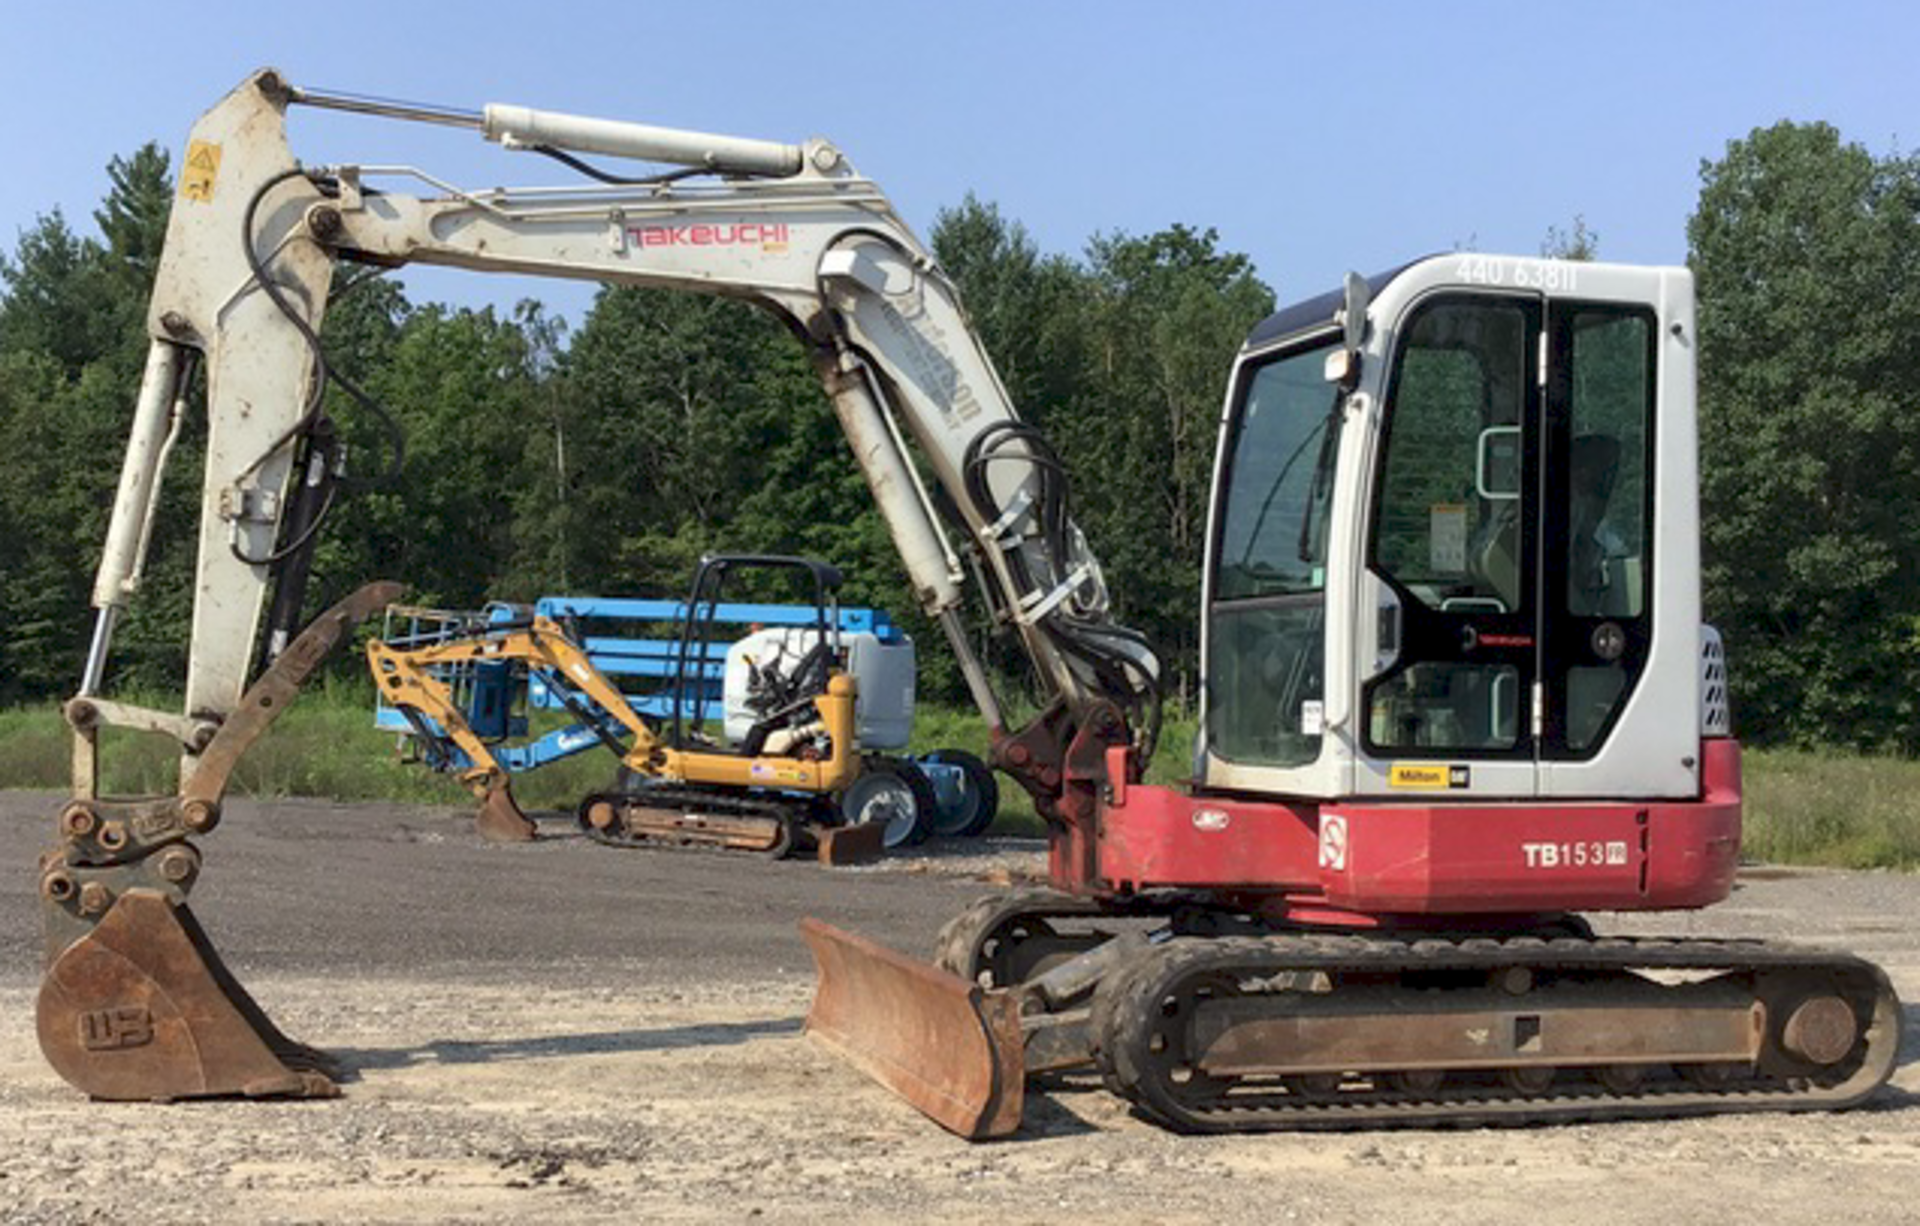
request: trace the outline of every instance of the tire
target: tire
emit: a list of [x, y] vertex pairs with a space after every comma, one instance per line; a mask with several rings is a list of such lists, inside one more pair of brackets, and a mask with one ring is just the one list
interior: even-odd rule
[[884, 845], [890, 850], [915, 845], [924, 841], [937, 806], [931, 783], [917, 767], [909, 763], [883, 759], [870, 759], [861, 774], [839, 797], [840, 818], [848, 825], [885, 822]]
[[997, 782], [991, 769], [976, 756], [958, 749], [941, 749], [925, 755], [921, 761], [957, 769], [962, 778], [958, 790], [935, 786], [936, 805], [930, 827], [931, 834], [942, 837], [974, 837], [986, 832], [997, 815], [999, 796]]

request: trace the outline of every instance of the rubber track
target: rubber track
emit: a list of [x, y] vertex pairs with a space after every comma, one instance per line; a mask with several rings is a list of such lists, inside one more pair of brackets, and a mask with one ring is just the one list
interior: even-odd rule
[[[600, 793], [587, 796], [576, 809], [576, 821], [584, 836], [603, 845], [625, 849], [705, 851], [766, 856], [778, 859], [792, 849], [795, 827], [806, 818], [810, 802], [752, 799], [729, 793], [689, 787], [652, 786], [635, 793]], [[763, 817], [786, 823], [788, 835], [778, 848], [760, 851], [734, 849], [696, 839], [635, 837], [604, 832], [593, 826], [586, 816], [591, 805], [603, 801], [619, 806], [634, 804], [660, 808], [680, 807], [743, 817]]]
[[[1016, 917], [1039, 919], [1107, 916], [1117, 914], [1101, 902], [1045, 888], [1025, 888], [982, 897], [947, 922], [937, 937], [933, 961], [936, 966], [973, 982], [981, 969], [977, 961], [986, 938], [1003, 924]], [[993, 987], [1011, 986], [997, 983]]]
[[[1178, 938], [1160, 945], [1103, 984], [1095, 999], [1092, 1027], [1096, 1064], [1109, 1088], [1128, 1099], [1141, 1113], [1179, 1131], [1206, 1132], [1510, 1125], [1778, 1110], [1833, 1110], [1858, 1104], [1885, 1083], [1898, 1061], [1900, 1005], [1881, 969], [1850, 955], [1766, 942], [1610, 938], [1548, 940], [1533, 938], [1398, 941], [1345, 936]], [[1191, 1094], [1159, 1073], [1149, 1047], [1163, 1000], [1193, 978], [1225, 975], [1247, 981], [1294, 973], [1490, 972], [1514, 966], [1545, 972], [1699, 971], [1742, 972], [1811, 972], [1835, 977], [1869, 1025], [1831, 1084], [1758, 1075], [1709, 1089], [1685, 1082], [1651, 1083], [1645, 1091], [1616, 1095], [1592, 1083], [1568, 1081], [1532, 1095], [1497, 1085], [1462, 1085], [1419, 1096], [1383, 1089], [1342, 1089], [1335, 1097], [1292, 1097], [1280, 1090], [1245, 1097]]]

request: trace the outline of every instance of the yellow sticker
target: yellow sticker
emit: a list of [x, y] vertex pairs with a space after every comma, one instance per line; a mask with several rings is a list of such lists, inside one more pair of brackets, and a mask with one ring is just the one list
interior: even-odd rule
[[221, 156], [221, 147], [217, 144], [196, 140], [190, 143], [180, 182], [180, 196], [203, 203], [211, 202], [214, 192], [214, 184]]
[[1470, 787], [1470, 766], [1430, 763], [1395, 763], [1390, 767], [1389, 786], [1395, 788], [1441, 790]]

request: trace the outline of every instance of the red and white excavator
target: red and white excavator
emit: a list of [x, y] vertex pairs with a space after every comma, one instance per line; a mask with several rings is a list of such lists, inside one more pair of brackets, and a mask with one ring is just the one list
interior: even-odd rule
[[[417, 263], [683, 289], [744, 299], [776, 313], [807, 349], [926, 611], [943, 629], [993, 738], [993, 765], [1031, 793], [1049, 828], [1051, 888], [986, 899], [948, 925], [933, 966], [805, 920], [822, 976], [810, 1028], [950, 1129], [977, 1138], [1017, 1127], [1027, 1072], [1089, 1064], [1149, 1117], [1184, 1130], [1347, 1127], [1849, 1107], [1871, 1095], [1896, 1066], [1900, 1007], [1882, 971], [1847, 955], [1753, 942], [1597, 938], [1579, 912], [1703, 908], [1729, 894], [1740, 838], [1740, 750], [1730, 735], [1717, 638], [1701, 623], [1696, 490], [1694, 305], [1687, 271], [1461, 254], [1425, 259], [1283, 310], [1253, 330], [1235, 363], [1221, 422], [1202, 592], [1202, 721], [1189, 787], [1150, 786], [1141, 777], [1158, 725], [1159, 663], [1144, 637], [1112, 620], [1100, 565], [1067, 512], [1062, 461], [1015, 413], [948, 280], [877, 189], [832, 144], [744, 140], [496, 105], [474, 113], [302, 90], [262, 71], [214, 106], [192, 130], [149, 316], [152, 344], [97, 586], [97, 633], [70, 716], [76, 783], [41, 873], [49, 962], [38, 1010], [42, 1050], [74, 1086], [105, 1099], [334, 1094], [326, 1056], [282, 1036], [223, 965], [185, 905], [232, 766], [337, 641], [395, 592], [373, 584], [294, 635], [308, 551], [330, 498], [329, 368], [317, 335], [336, 265]], [[138, 588], [156, 489], [197, 361], [206, 365], [208, 439], [185, 713], [144, 711], [100, 694], [116, 620]], [[303, 166], [286, 145], [284, 112], [297, 103], [476, 129], [508, 149], [546, 153], [589, 176], [567, 188], [459, 190], [409, 166]], [[177, 794], [131, 803], [97, 795], [96, 736], [103, 724], [165, 730], [184, 748]], [[959, 620], [967, 581], [1026, 652], [1051, 702], [1025, 726], [1011, 726]], [[670, 164], [644, 178], [609, 175], [581, 154]]]

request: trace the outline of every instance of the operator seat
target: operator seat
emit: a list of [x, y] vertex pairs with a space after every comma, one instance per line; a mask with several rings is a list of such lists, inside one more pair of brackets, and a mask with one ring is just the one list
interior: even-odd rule
[[1491, 512], [1477, 530], [1468, 560], [1478, 592], [1498, 601], [1504, 611], [1511, 611], [1520, 607], [1520, 500], [1516, 498], [1493, 502]]
[[1615, 551], [1610, 545], [1606, 511], [1617, 482], [1621, 445], [1617, 439], [1607, 434], [1591, 433], [1575, 437], [1571, 447], [1569, 490], [1569, 612], [1579, 616], [1600, 616], [1610, 614], [1609, 599], [1612, 582], [1608, 564]]

